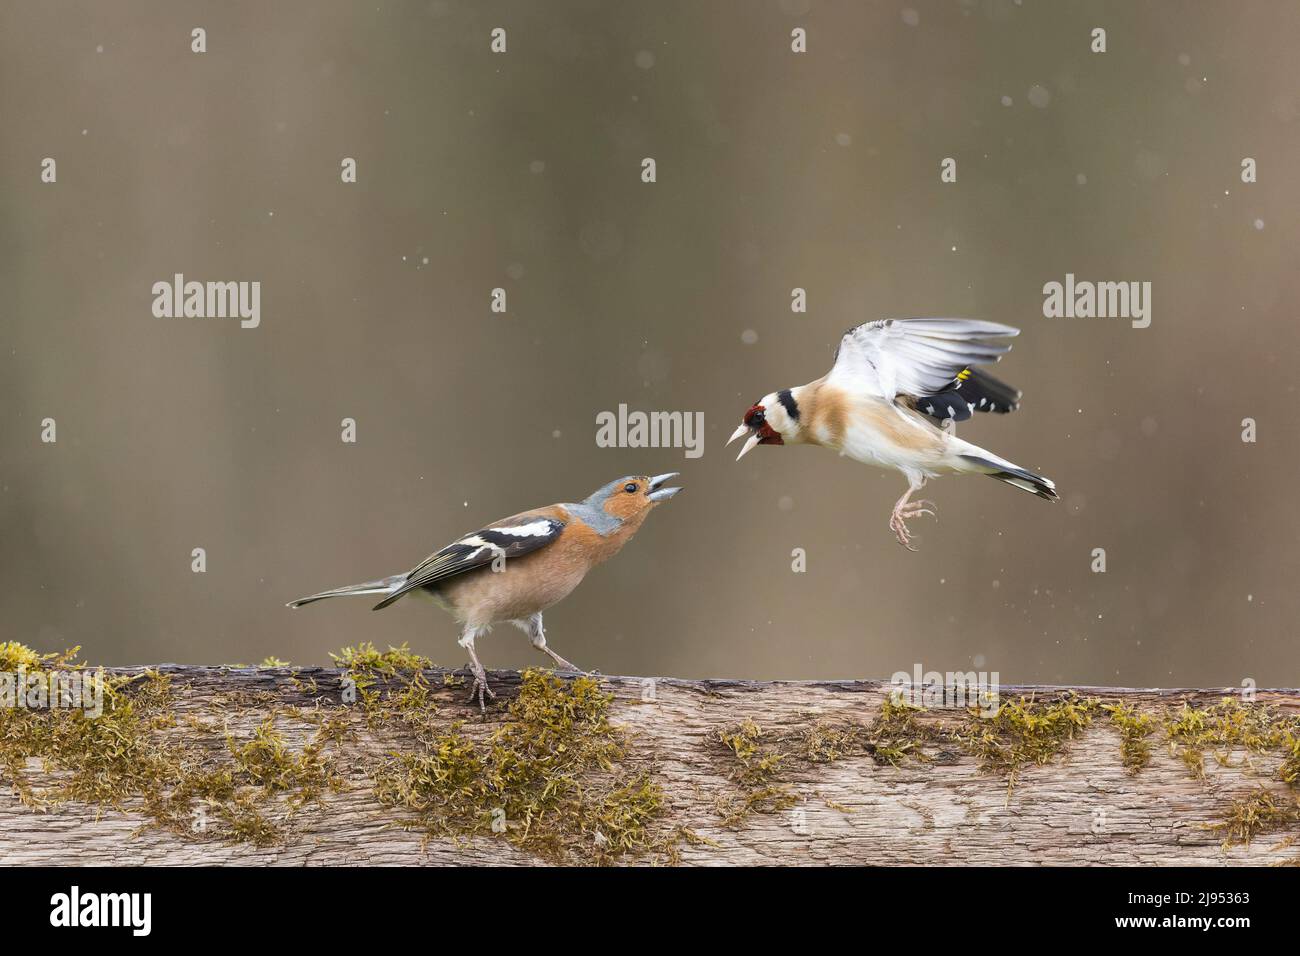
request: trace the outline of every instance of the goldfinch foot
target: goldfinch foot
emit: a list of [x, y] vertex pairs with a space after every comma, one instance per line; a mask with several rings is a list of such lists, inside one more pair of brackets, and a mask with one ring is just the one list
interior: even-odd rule
[[906, 520], [926, 515], [937, 516], [937, 505], [928, 500], [911, 501], [910, 497], [917, 488], [911, 488], [896, 503], [890, 517], [889, 526], [894, 533], [900, 543], [910, 551], [918, 551], [911, 544], [912, 536], [905, 523]]
[[891, 515], [889, 526], [896, 536], [899, 543], [909, 550], [914, 552], [919, 549], [911, 545], [912, 536], [904, 521], [925, 515], [937, 516], [934, 504], [928, 501], [906, 502], [900, 502], [895, 508]]
[[925, 500], [914, 502], [909, 502], [907, 508], [902, 511], [902, 517], [908, 519], [925, 515], [929, 515], [937, 517], [937, 505], [931, 501]]
[[902, 512], [896, 511], [891, 514], [889, 525], [891, 531], [896, 535], [898, 542], [910, 551], [916, 552], [918, 549], [911, 545], [911, 535], [904, 522]]

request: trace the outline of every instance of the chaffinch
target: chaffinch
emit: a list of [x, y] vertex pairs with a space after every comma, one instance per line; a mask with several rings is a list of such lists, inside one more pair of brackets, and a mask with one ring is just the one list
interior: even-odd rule
[[547, 645], [542, 613], [572, 592], [592, 568], [618, 553], [637, 531], [651, 510], [681, 490], [663, 485], [679, 473], [654, 476], [626, 476], [602, 486], [580, 503], [560, 503], [516, 514], [465, 535], [430, 556], [406, 573], [325, 591], [288, 603], [292, 609], [325, 598], [360, 595], [385, 595], [373, 610], [383, 609], [408, 594], [423, 594], [452, 614], [464, 627], [458, 643], [468, 651], [474, 679], [471, 701], [476, 695], [481, 709], [485, 709], [485, 696], [495, 698], [474, 648], [476, 638], [497, 623], [510, 622], [527, 632], [534, 647], [548, 655], [561, 669], [579, 670]]
[[1016, 410], [1021, 392], [972, 366], [999, 361], [1011, 345], [987, 342], [1019, 335], [1018, 329], [992, 322], [949, 318], [913, 318], [872, 321], [844, 333], [831, 370], [815, 382], [767, 394], [750, 408], [727, 444], [748, 434], [737, 461], [757, 445], [806, 443], [831, 448], [858, 461], [903, 472], [910, 486], [895, 505], [888, 524], [901, 544], [913, 551], [905, 519], [936, 513], [933, 502], [910, 500], [930, 478], [946, 473], [985, 474], [1050, 501], [1059, 499], [1053, 482], [955, 436], [955, 423], [970, 418], [975, 411], [1005, 413]]

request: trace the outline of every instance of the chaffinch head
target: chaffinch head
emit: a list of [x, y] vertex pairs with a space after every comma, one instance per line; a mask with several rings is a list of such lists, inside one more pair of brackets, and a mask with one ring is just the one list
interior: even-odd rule
[[1059, 499], [1053, 482], [955, 436], [955, 423], [970, 418], [976, 411], [1004, 413], [1018, 409], [1020, 392], [973, 366], [998, 361], [1011, 345], [987, 342], [1019, 335], [1018, 329], [997, 323], [965, 319], [913, 318], [872, 321], [849, 330], [842, 338], [832, 369], [817, 381], [767, 394], [750, 408], [727, 444], [747, 435], [737, 461], [757, 445], [810, 444], [831, 448], [858, 461], [903, 472], [910, 487], [895, 505], [888, 524], [901, 544], [913, 550], [905, 519], [936, 513], [933, 502], [909, 500], [932, 477], [947, 473], [985, 474], [1051, 501]]
[[459, 644], [468, 651], [475, 679], [472, 697], [476, 695], [481, 709], [485, 708], [485, 696], [494, 697], [475, 651], [475, 639], [494, 624], [509, 621], [527, 632], [534, 647], [548, 655], [561, 669], [578, 670], [547, 645], [541, 613], [571, 593], [593, 567], [618, 553], [636, 532], [652, 509], [681, 491], [675, 487], [663, 487], [677, 472], [656, 476], [628, 476], [609, 482], [580, 502], [555, 504], [513, 515], [465, 535], [425, 559], [406, 573], [318, 593], [289, 603], [294, 608], [326, 598], [361, 595], [384, 595], [373, 609], [382, 609], [409, 594], [423, 594], [450, 612], [464, 626]]

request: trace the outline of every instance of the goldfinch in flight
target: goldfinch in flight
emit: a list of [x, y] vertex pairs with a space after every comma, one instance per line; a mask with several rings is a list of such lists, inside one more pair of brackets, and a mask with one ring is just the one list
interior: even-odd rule
[[727, 443], [748, 435], [737, 460], [757, 445], [812, 444], [833, 449], [857, 461], [902, 472], [910, 486], [895, 505], [888, 524], [900, 543], [914, 551], [905, 520], [936, 512], [933, 502], [911, 499], [930, 478], [949, 473], [985, 474], [1050, 501], [1059, 499], [1052, 481], [956, 437], [954, 423], [969, 419], [974, 412], [1008, 413], [1017, 409], [1020, 392], [973, 366], [999, 361], [1012, 347], [999, 341], [1020, 334], [1018, 329], [993, 322], [951, 318], [882, 319], [860, 325], [844, 333], [831, 370], [817, 381], [767, 394], [751, 407]]
[[572, 592], [592, 568], [618, 553], [634, 535], [653, 508], [677, 494], [681, 488], [664, 486], [677, 472], [654, 476], [629, 476], [607, 483], [579, 503], [556, 504], [516, 514], [465, 535], [424, 560], [407, 573], [318, 593], [289, 603], [292, 608], [327, 598], [362, 595], [384, 595], [373, 610], [380, 610], [411, 593], [428, 597], [451, 613], [464, 627], [458, 643], [468, 651], [475, 680], [471, 694], [485, 710], [485, 696], [496, 697], [488, 686], [486, 673], [475, 652], [475, 639], [497, 623], [510, 622], [526, 632], [535, 648], [549, 656], [561, 669], [579, 670], [547, 645], [542, 613]]

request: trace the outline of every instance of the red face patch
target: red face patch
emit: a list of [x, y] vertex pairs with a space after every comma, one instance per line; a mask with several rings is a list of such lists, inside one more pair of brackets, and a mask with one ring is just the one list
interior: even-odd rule
[[754, 404], [743, 418], [743, 424], [754, 430], [759, 437], [759, 444], [785, 444], [780, 436], [765, 419], [765, 407], [760, 404]]

